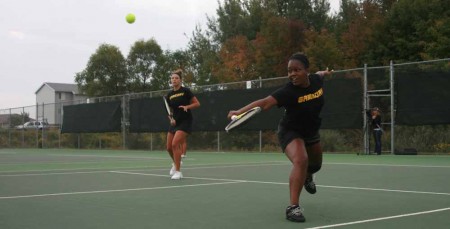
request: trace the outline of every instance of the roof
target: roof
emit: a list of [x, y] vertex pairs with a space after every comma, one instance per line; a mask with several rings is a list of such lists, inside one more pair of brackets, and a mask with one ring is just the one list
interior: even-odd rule
[[70, 92], [74, 94], [80, 94], [78, 89], [78, 85], [76, 84], [58, 83], [45, 82], [45, 83], [41, 85], [37, 91], [34, 93], [36, 94], [40, 91], [42, 87], [46, 85], [53, 89], [56, 92]]

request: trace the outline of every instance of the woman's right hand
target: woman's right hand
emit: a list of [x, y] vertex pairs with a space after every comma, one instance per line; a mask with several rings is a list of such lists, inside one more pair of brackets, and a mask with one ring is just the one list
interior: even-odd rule
[[232, 119], [230, 118], [234, 115], [238, 115], [240, 114], [236, 111], [233, 110], [229, 111], [229, 112], [227, 116], [228, 119]]
[[175, 118], [174, 120], [172, 116], [168, 116], [169, 120], [170, 120], [170, 124], [171, 126], [175, 126], [176, 124]]

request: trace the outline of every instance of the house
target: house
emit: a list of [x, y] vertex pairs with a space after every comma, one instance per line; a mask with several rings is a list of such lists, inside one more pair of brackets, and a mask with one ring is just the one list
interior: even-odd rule
[[41, 85], [35, 93], [36, 95], [36, 106], [37, 104], [36, 112], [37, 112], [36, 116], [38, 120], [46, 121], [50, 124], [62, 124], [62, 111], [63, 106], [76, 104], [83, 103], [87, 98], [87, 96], [80, 94], [78, 88], [77, 84], [55, 83], [46, 82]]
[[8, 128], [10, 123], [10, 114], [0, 114], [0, 128]]

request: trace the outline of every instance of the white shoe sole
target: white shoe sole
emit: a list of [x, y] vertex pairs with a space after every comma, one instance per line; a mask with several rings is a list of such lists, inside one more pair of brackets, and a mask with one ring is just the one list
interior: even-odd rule
[[173, 180], [178, 180], [183, 178], [183, 176], [181, 172], [177, 173], [176, 173], [170, 178]]

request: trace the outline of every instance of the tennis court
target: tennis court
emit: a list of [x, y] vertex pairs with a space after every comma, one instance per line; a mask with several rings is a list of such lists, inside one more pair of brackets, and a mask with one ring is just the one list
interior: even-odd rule
[[375, 156], [358, 156], [354, 154], [325, 154], [323, 166], [317, 177], [318, 192], [313, 196], [303, 191], [301, 204], [305, 211], [306, 223], [295, 223], [286, 221], [284, 211], [288, 203], [288, 176], [291, 165], [282, 153], [229, 153], [189, 152], [183, 166], [184, 179], [174, 181], [169, 178], [170, 161], [167, 153], [159, 151], [141, 151], [34, 149], [1, 149], [0, 154], [0, 228], [30, 228], [94, 228], [99, 229], [128, 228], [347, 228], [447, 228], [450, 224], [450, 156], [395, 156], [391, 155]]

